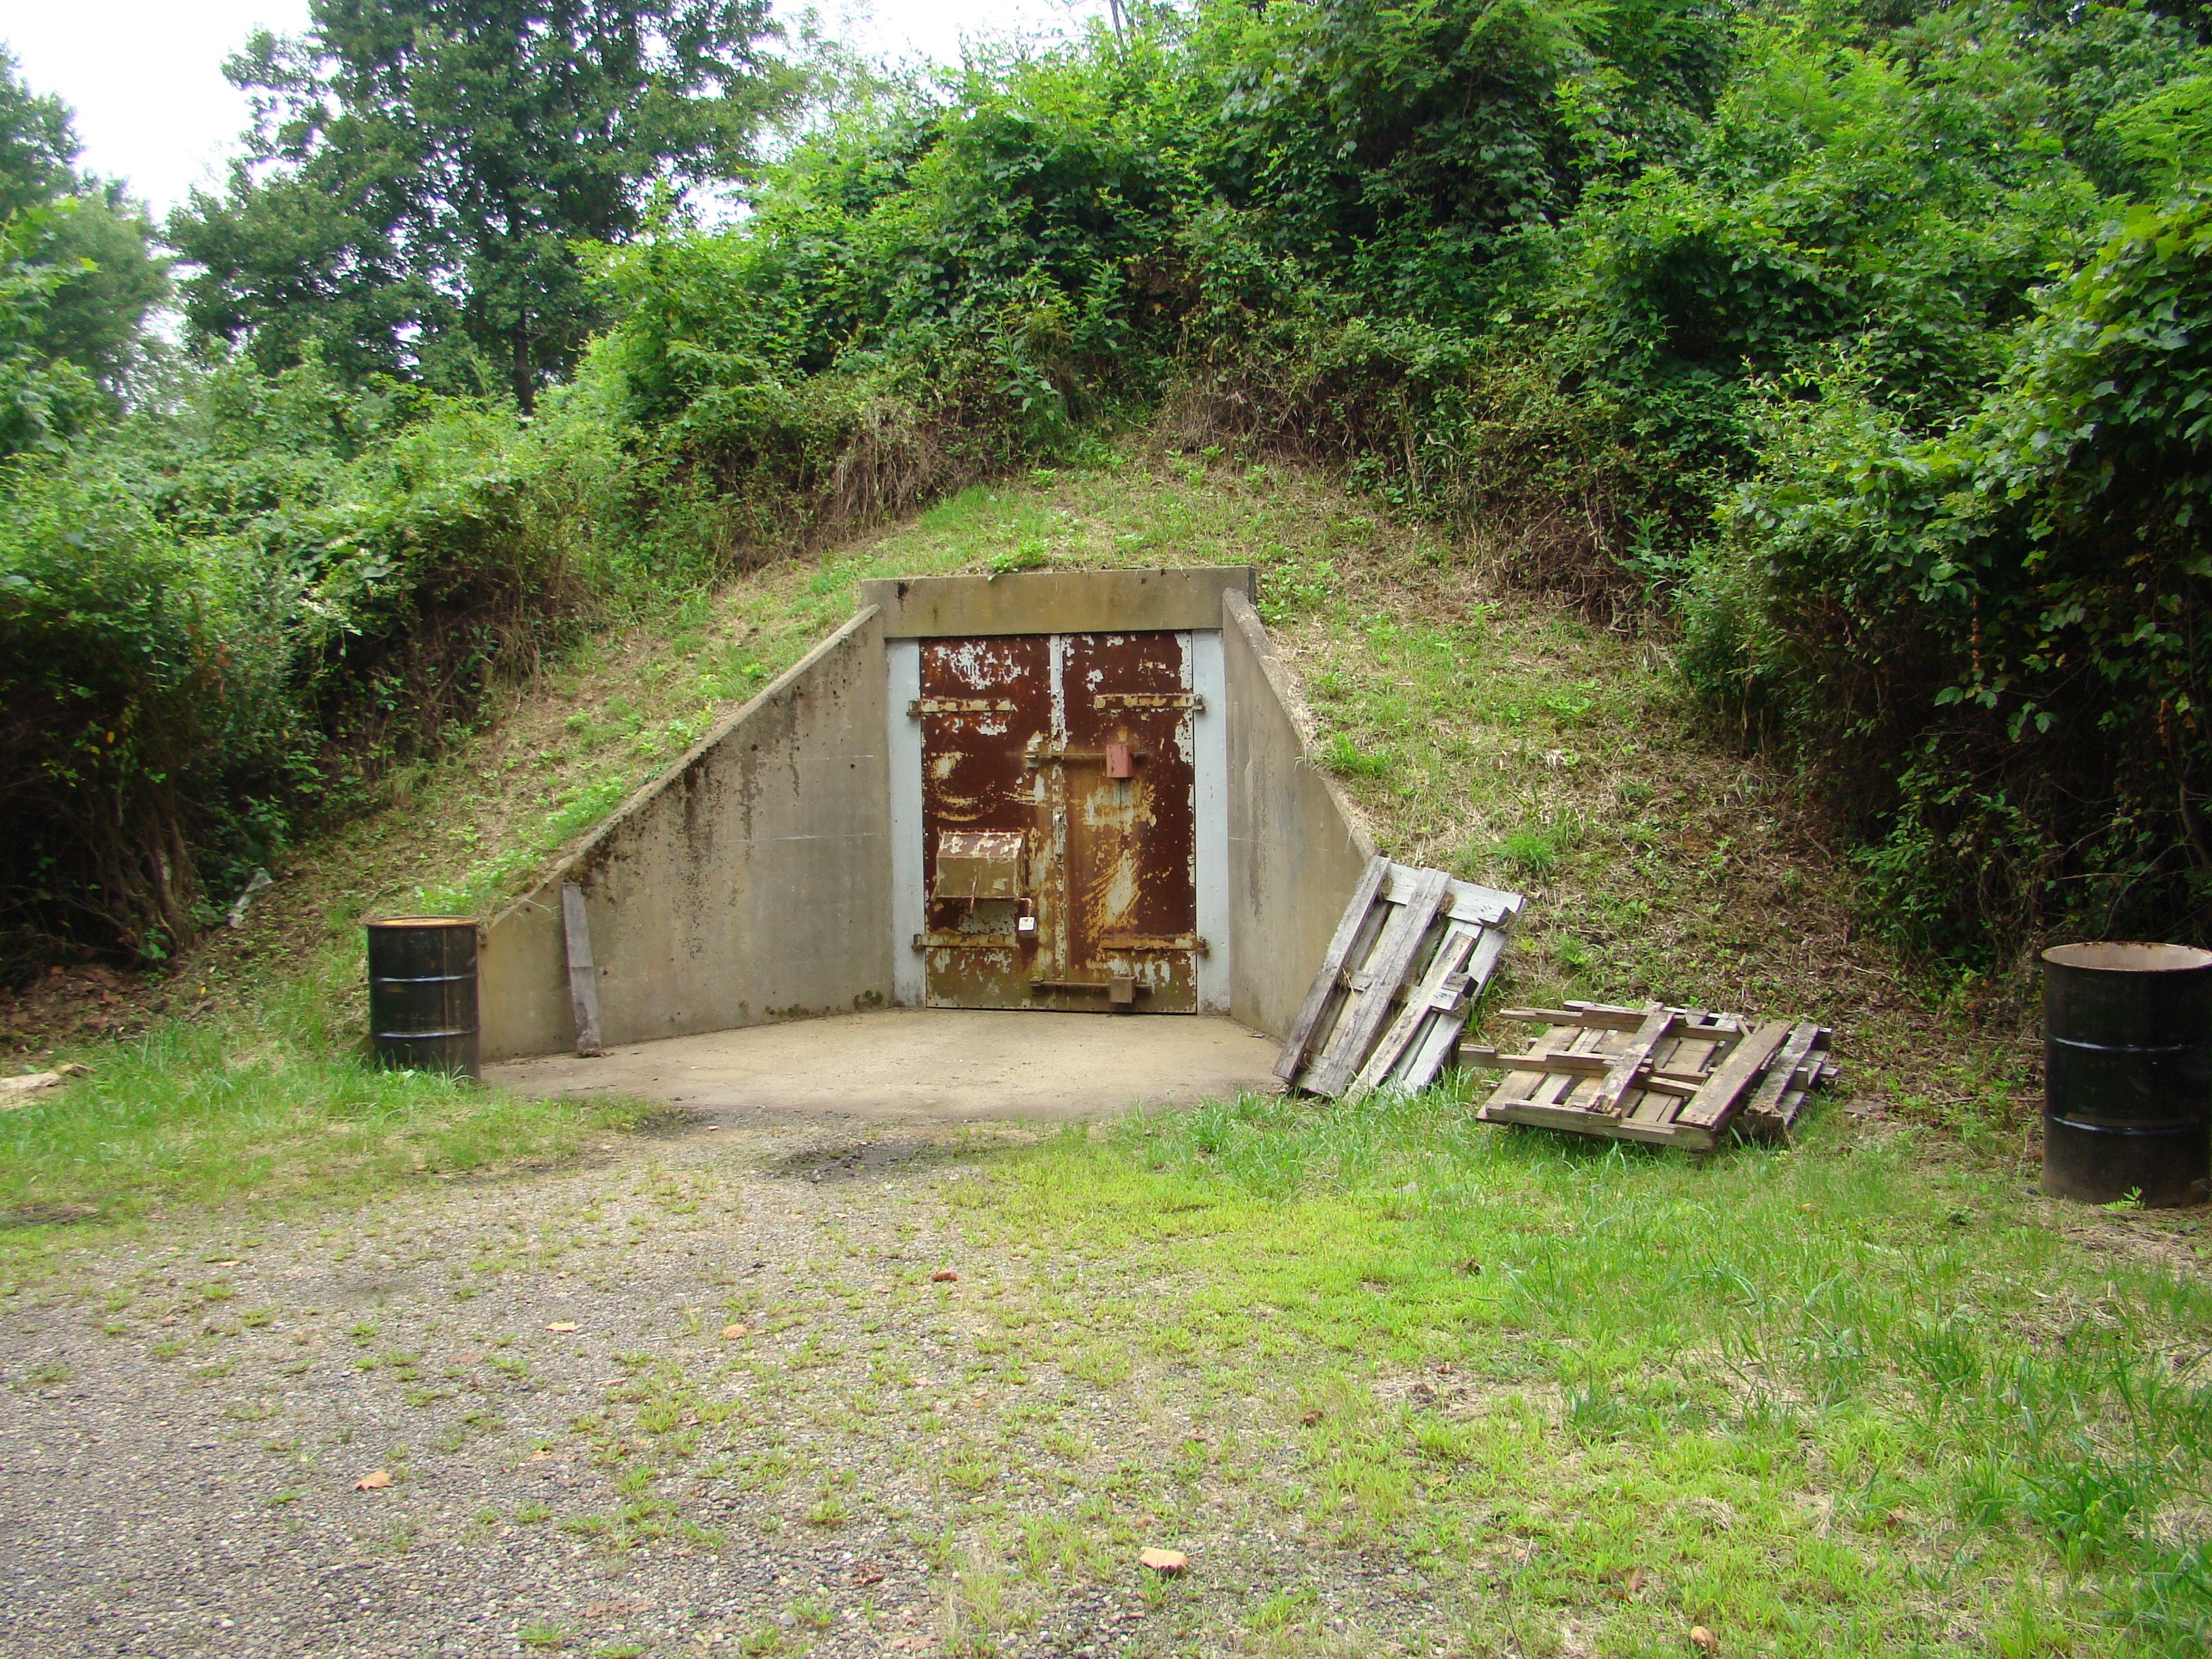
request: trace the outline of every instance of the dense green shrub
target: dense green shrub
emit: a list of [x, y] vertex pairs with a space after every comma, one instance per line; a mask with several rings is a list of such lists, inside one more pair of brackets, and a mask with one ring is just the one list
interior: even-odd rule
[[0, 495], [0, 857], [11, 934], [89, 932], [155, 957], [196, 931], [198, 886], [193, 844], [204, 801], [220, 799], [233, 769], [265, 758], [266, 740], [283, 734], [284, 661], [269, 614], [274, 599], [246, 564], [210, 544], [184, 542], [159, 523], [139, 495], [93, 468], [17, 460]]
[[400, 386], [345, 389], [313, 362], [270, 379], [240, 363], [185, 380], [175, 401], [143, 410], [95, 443], [17, 459], [0, 478], [0, 965], [23, 963], [60, 939], [86, 939], [158, 959], [211, 919], [212, 907], [300, 827], [343, 811], [393, 761], [432, 750], [474, 720], [487, 678], [521, 661], [594, 604], [642, 580], [601, 552], [609, 456], [603, 419], [552, 407], [539, 422], [519, 424], [510, 410], [425, 396]]
[[[701, 230], [671, 198], [623, 219], [622, 246], [561, 251], [593, 284], [580, 311], [614, 320], [536, 410], [430, 395], [429, 380], [331, 374], [312, 354], [278, 374], [224, 361], [180, 371], [107, 428], [85, 371], [20, 348], [52, 283], [19, 256], [0, 297], [0, 370], [27, 454], [9, 485], [15, 641], [121, 664], [66, 689], [79, 712], [137, 709], [146, 756], [128, 788], [27, 748], [33, 773], [87, 792], [69, 811], [221, 886], [302, 811], [468, 724], [487, 679], [595, 609], [642, 602], [919, 502], [969, 478], [1080, 448], [1098, 422], [1147, 419], [1170, 441], [1315, 460], [1625, 623], [1672, 610], [1692, 683], [1751, 737], [1799, 746], [1863, 841], [1870, 896], [1902, 933], [1932, 950], [1984, 959], [2053, 926], [2208, 933], [2196, 618], [2200, 204], [2185, 190], [2212, 152], [2212, 63], [2195, 12], [2148, 4], [1645, 0], [1597, 10], [1545, 0], [1192, 2], [1045, 53], [988, 53], [932, 79], [853, 82], [753, 184], [741, 219]], [[142, 951], [189, 925], [190, 904], [106, 897], [117, 876], [51, 857], [0, 871], [9, 927], [68, 933], [71, 905]], [[217, 672], [229, 626], [252, 629], [251, 695]], [[77, 514], [109, 550], [69, 574]], [[165, 819], [134, 804], [159, 775], [178, 802]], [[0, 696], [37, 674], [0, 658]], [[100, 584], [162, 598], [115, 610]], [[262, 343], [313, 334], [275, 316]]]
[[1840, 386], [1813, 416], [1784, 417], [1765, 471], [1738, 503], [1730, 550], [1711, 562], [1700, 592], [1694, 661], [1739, 698], [1779, 700], [1879, 837], [1863, 858], [1883, 909], [1922, 944], [1970, 953], [2051, 927], [2203, 934], [2212, 926], [2212, 836], [2203, 819], [2212, 778], [2203, 625], [2212, 600], [2212, 554], [2205, 519], [2212, 484], [2212, 201], [2200, 195], [2130, 213], [2019, 331], [2002, 383], [1969, 423], [1917, 441]]

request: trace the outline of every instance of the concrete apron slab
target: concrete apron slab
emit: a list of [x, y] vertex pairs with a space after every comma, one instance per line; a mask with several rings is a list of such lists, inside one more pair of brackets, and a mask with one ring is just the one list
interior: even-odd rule
[[484, 1081], [526, 1097], [576, 1098], [620, 1096], [674, 1102], [707, 1116], [832, 1113], [864, 1120], [917, 1122], [1095, 1118], [1281, 1088], [1272, 1073], [1277, 1043], [1222, 1018], [951, 1010], [896, 1010], [779, 1024], [623, 1045], [599, 1057], [546, 1056], [485, 1066]]

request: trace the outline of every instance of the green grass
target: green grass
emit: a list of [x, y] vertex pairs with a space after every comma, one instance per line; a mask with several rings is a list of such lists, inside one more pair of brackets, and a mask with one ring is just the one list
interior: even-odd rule
[[0, 1227], [12, 1253], [56, 1244], [85, 1221], [125, 1219], [155, 1207], [377, 1191], [400, 1181], [484, 1171], [573, 1157], [588, 1136], [635, 1128], [654, 1110], [634, 1102], [589, 1106], [522, 1100], [461, 1079], [373, 1069], [355, 1055], [356, 1037], [332, 1018], [343, 1000], [333, 984], [359, 964], [339, 949], [257, 1000], [197, 1021], [170, 1019], [141, 1037], [75, 1050], [90, 1073], [0, 1115]]
[[[1152, 1288], [1118, 1313], [1134, 1350], [1190, 1357], [1224, 1401], [1255, 1386], [1299, 1407], [1296, 1463], [1274, 1474], [1271, 1501], [1341, 1548], [1401, 1557], [1451, 1587], [1469, 1653], [1676, 1653], [1701, 1624], [1732, 1654], [2202, 1654], [2212, 1640], [2212, 1545], [2205, 1542], [2212, 1457], [2211, 1286], [2127, 1248], [2086, 1253], [2015, 1176], [1936, 1152], [1908, 1128], [1872, 1145], [1832, 1127], [1796, 1151], [1737, 1148], [1707, 1159], [1476, 1125], [1462, 1101], [1446, 1092], [1351, 1106], [1253, 1098], [1060, 1139], [955, 1191], [974, 1244], [1075, 1249]], [[2183, 1218], [2094, 1218], [2152, 1246]]]
[[[1698, 732], [1663, 651], [1492, 584], [1477, 562], [1306, 477], [1127, 457], [963, 494], [866, 544], [754, 574], [570, 653], [499, 727], [415, 780], [407, 799], [325, 843], [266, 902], [293, 905], [296, 927], [223, 937], [207, 964], [215, 1013], [82, 1054], [94, 1074], [0, 1120], [0, 1209], [23, 1221], [82, 1204], [109, 1214], [259, 1194], [368, 1192], [428, 1176], [562, 1156], [636, 1114], [541, 1104], [358, 1067], [360, 915], [410, 905], [485, 914], [849, 612], [868, 574], [1187, 562], [1255, 563], [1262, 611], [1311, 698], [1322, 758], [1393, 855], [1529, 892], [1532, 909], [1492, 998], [1650, 997], [1830, 1021], [1851, 1095], [1887, 1105], [1878, 1127], [1826, 1107], [1796, 1151], [1735, 1149], [1704, 1159], [1477, 1126], [1453, 1093], [1345, 1107], [1247, 1100], [1051, 1142], [954, 1185], [957, 1219], [1006, 1264], [1007, 1296], [979, 1304], [963, 1369], [1002, 1402], [987, 1422], [947, 1383], [908, 1388], [921, 1357], [893, 1343], [848, 1401], [830, 1386], [840, 1353], [812, 1336], [750, 1386], [835, 1421], [839, 1442], [903, 1464], [951, 1517], [917, 1546], [960, 1579], [945, 1617], [979, 1644], [1026, 1628], [1057, 1583], [1099, 1581], [1169, 1522], [1243, 1539], [1279, 1534], [1425, 1575], [1467, 1655], [1678, 1654], [1701, 1624], [1732, 1654], [2183, 1655], [2211, 1644], [2211, 1304], [2179, 1218], [2060, 1211], [2028, 1189], [2017, 1023], [1966, 1020], [1850, 927], [1844, 879], [1794, 824], [1787, 781]], [[775, 1440], [702, 1381], [643, 1352], [586, 1427], [617, 1465], [649, 1445], [664, 1476], [711, 1452], [780, 1498], [758, 1526], [831, 1538], [884, 1512], [882, 1496]], [[1340, 1651], [1315, 1584], [1252, 1583], [1233, 1607], [1155, 1583], [1143, 1595], [1203, 1650]], [[1085, 1447], [1111, 1423], [1024, 1418], [1033, 1376], [1138, 1418], [1188, 1386], [1202, 1410], [1151, 1421], [1152, 1464], [1101, 1468]], [[641, 1476], [617, 1504], [558, 1523], [610, 1552], [684, 1535], [666, 1483]], [[900, 1291], [909, 1320], [985, 1295], [972, 1270], [957, 1288], [920, 1278]], [[780, 1334], [797, 1316], [736, 1299], [726, 1314]], [[1071, 1257], [1094, 1271], [1101, 1306], [1061, 1269]], [[679, 1219], [696, 1199], [672, 1187], [659, 1206]]]

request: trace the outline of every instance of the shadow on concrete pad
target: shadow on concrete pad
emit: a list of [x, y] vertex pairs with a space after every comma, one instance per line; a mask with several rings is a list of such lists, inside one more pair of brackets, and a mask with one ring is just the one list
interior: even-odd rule
[[550, 1056], [485, 1066], [484, 1081], [526, 1097], [573, 1098], [618, 1096], [677, 1103], [706, 1116], [833, 1113], [863, 1120], [922, 1122], [1082, 1120], [1280, 1089], [1272, 1073], [1277, 1043], [1222, 1018], [953, 1010], [895, 1010], [760, 1026], [617, 1047], [600, 1057]]

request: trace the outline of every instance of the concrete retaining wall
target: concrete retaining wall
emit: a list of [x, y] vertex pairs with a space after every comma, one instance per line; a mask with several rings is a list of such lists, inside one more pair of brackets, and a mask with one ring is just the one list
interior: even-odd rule
[[1296, 1016], [1335, 928], [1375, 849], [1345, 801], [1309, 754], [1292, 684], [1250, 602], [1233, 590], [1223, 595], [1224, 678], [1228, 707], [1231, 996], [1231, 1016], [1248, 1027], [1280, 1037]]
[[886, 616], [914, 631], [1007, 618], [1097, 629], [1103, 617], [1140, 614], [1150, 625], [1194, 626], [1188, 608], [1203, 594], [1219, 633], [1225, 751], [1228, 1010], [1246, 1026], [1279, 1036], [1291, 1022], [1373, 848], [1346, 804], [1308, 753], [1295, 690], [1248, 598], [1250, 574], [1241, 569], [1190, 573], [1189, 581], [1158, 581], [1159, 573], [1079, 573], [1101, 590], [1088, 599], [1067, 575], [1022, 590], [964, 578], [925, 593], [908, 583], [902, 611], [872, 603], [637, 794], [537, 888], [489, 924], [479, 961], [483, 1056], [486, 1062], [566, 1051], [575, 1043], [559, 902], [562, 881], [580, 885], [596, 965], [602, 1040], [615, 1044], [888, 1006], [894, 1000], [893, 866]]
[[582, 887], [598, 975], [602, 1040], [619, 1043], [886, 1006], [890, 999], [889, 809], [884, 633], [880, 612], [872, 605], [719, 726], [665, 775], [640, 792], [538, 887], [489, 923], [480, 957], [481, 1049], [485, 1061], [568, 1050], [574, 1042], [561, 921], [560, 883], [574, 880]]

